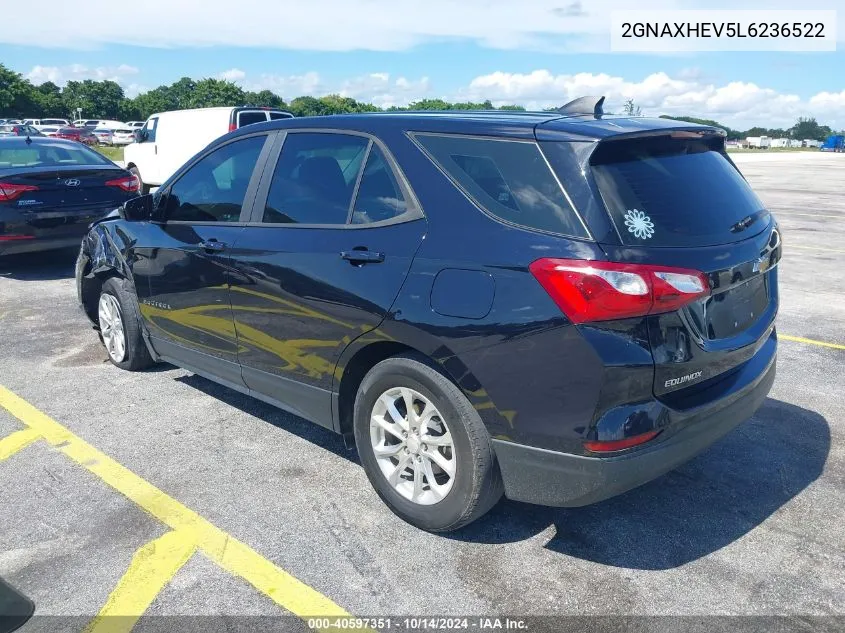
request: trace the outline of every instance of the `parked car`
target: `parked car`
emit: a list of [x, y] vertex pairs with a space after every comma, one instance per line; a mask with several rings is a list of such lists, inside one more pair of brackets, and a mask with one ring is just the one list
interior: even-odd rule
[[0, 126], [0, 136], [42, 136], [41, 132], [33, 126], [25, 124], [9, 124]]
[[0, 138], [0, 255], [47, 250], [77, 245], [91, 223], [137, 194], [139, 187], [136, 178], [95, 151], [75, 142], [45, 137], [31, 138]]
[[212, 141], [228, 132], [250, 124], [293, 117], [290, 113], [269, 108], [239, 107], [216, 107], [173, 111], [154, 114], [145, 123], [136, 136], [137, 142], [126, 147], [123, 157], [127, 166], [142, 181], [142, 191], [147, 192], [151, 186], [157, 186], [164, 182], [186, 161]]
[[95, 129], [99, 128], [112, 130], [125, 127], [125, 123], [119, 121], [113, 120], [86, 120], [84, 123], [84, 127]]
[[135, 142], [135, 129], [127, 127], [128, 128], [121, 128], [113, 130], [112, 141], [112, 145], [126, 145]]
[[102, 145], [113, 145], [113, 133], [111, 129], [99, 127], [92, 130], [92, 134], [97, 138], [98, 142]]
[[39, 130], [43, 136], [55, 136], [61, 128], [57, 126], [40, 126]]
[[84, 127], [80, 128], [74, 127], [67, 127], [65, 128], [61, 128], [53, 135], [59, 138], [77, 141], [87, 145], [97, 145], [99, 141], [90, 128]]
[[145, 121], [130, 121], [126, 123], [126, 126], [133, 129], [139, 129], [143, 127], [145, 123]]
[[24, 120], [24, 124], [30, 125], [39, 129], [44, 126], [57, 126], [61, 127], [70, 125], [69, 121], [65, 119], [51, 118], [45, 119], [28, 119]]
[[77, 294], [88, 317], [98, 326], [113, 364], [136, 371], [160, 360], [173, 363], [334, 430], [353, 442], [375, 491], [398, 516], [432, 532], [456, 529], [485, 513], [504, 494], [511, 499], [554, 506], [577, 506], [597, 502], [640, 485], [683, 463], [751, 416], [766, 398], [775, 376], [780, 236], [776, 222], [727, 156], [721, 129], [663, 119], [606, 117], [580, 100], [558, 113], [471, 112], [366, 114], [280, 120], [239, 129], [211, 143], [167, 179], [156, 193], [138, 198], [91, 227], [77, 262]]

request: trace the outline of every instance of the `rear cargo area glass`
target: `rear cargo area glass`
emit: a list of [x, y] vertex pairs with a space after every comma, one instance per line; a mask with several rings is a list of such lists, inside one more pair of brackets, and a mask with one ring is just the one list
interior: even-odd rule
[[731, 162], [707, 140], [661, 136], [635, 139], [611, 141], [600, 144], [590, 159], [591, 170], [602, 199], [624, 245], [677, 247], [718, 245], [742, 240], [760, 232], [768, 225], [769, 217], [763, 204]]

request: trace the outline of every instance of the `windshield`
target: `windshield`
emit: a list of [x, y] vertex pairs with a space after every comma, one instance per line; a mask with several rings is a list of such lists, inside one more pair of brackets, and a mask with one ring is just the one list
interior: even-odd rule
[[713, 142], [701, 139], [679, 139], [667, 136], [605, 142], [599, 145], [589, 161], [602, 199], [624, 244], [650, 246], [702, 246], [723, 244], [745, 239], [763, 230], [768, 224], [769, 216], [762, 203], [739, 172]]

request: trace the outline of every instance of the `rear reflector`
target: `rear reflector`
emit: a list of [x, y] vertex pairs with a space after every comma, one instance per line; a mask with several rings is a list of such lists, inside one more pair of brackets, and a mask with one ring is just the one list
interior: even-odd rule
[[29, 235], [0, 235], [0, 241], [12, 241], [34, 239], [36, 236]]
[[644, 315], [674, 311], [710, 293], [709, 282], [705, 274], [696, 270], [638, 264], [546, 258], [533, 262], [529, 267], [531, 272], [559, 307], [573, 323], [583, 323], [635, 317]]
[[129, 176], [107, 181], [104, 185], [117, 187], [127, 192], [132, 192], [132, 193], [140, 191], [140, 181], [134, 174]]
[[10, 183], [0, 182], [0, 202], [9, 201], [16, 199], [24, 192], [38, 190], [38, 186], [30, 185], [14, 184]]
[[620, 440], [602, 441], [584, 441], [584, 447], [591, 452], [612, 452], [626, 449], [648, 442], [659, 434], [661, 430], [655, 430]]

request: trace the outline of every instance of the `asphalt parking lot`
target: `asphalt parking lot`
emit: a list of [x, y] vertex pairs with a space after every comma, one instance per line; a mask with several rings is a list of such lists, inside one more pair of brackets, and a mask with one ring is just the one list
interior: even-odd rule
[[[813, 153], [740, 154], [735, 161], [782, 223], [785, 255], [781, 265], [778, 378], [769, 398], [755, 417], [688, 464], [646, 486], [597, 505], [578, 509], [551, 509], [503, 501], [485, 518], [452, 535], [436, 536], [413, 529], [390, 513], [371, 489], [354, 453], [346, 450], [339, 436], [170, 365], [134, 375], [114, 368], [76, 303], [73, 275], [74, 251], [0, 259], [0, 575], [32, 598], [42, 616], [76, 616], [50, 622], [49, 630], [82, 630], [97, 613], [205, 616], [202, 631], [230, 630], [222, 616], [296, 614], [306, 619], [285, 622], [304, 629], [309, 614], [346, 612], [363, 616], [452, 615], [845, 615], [845, 400], [842, 396], [845, 355], [845, 155]], [[815, 630], [841, 630], [845, 619], [816, 621]], [[145, 620], [135, 630], [156, 627]]]

